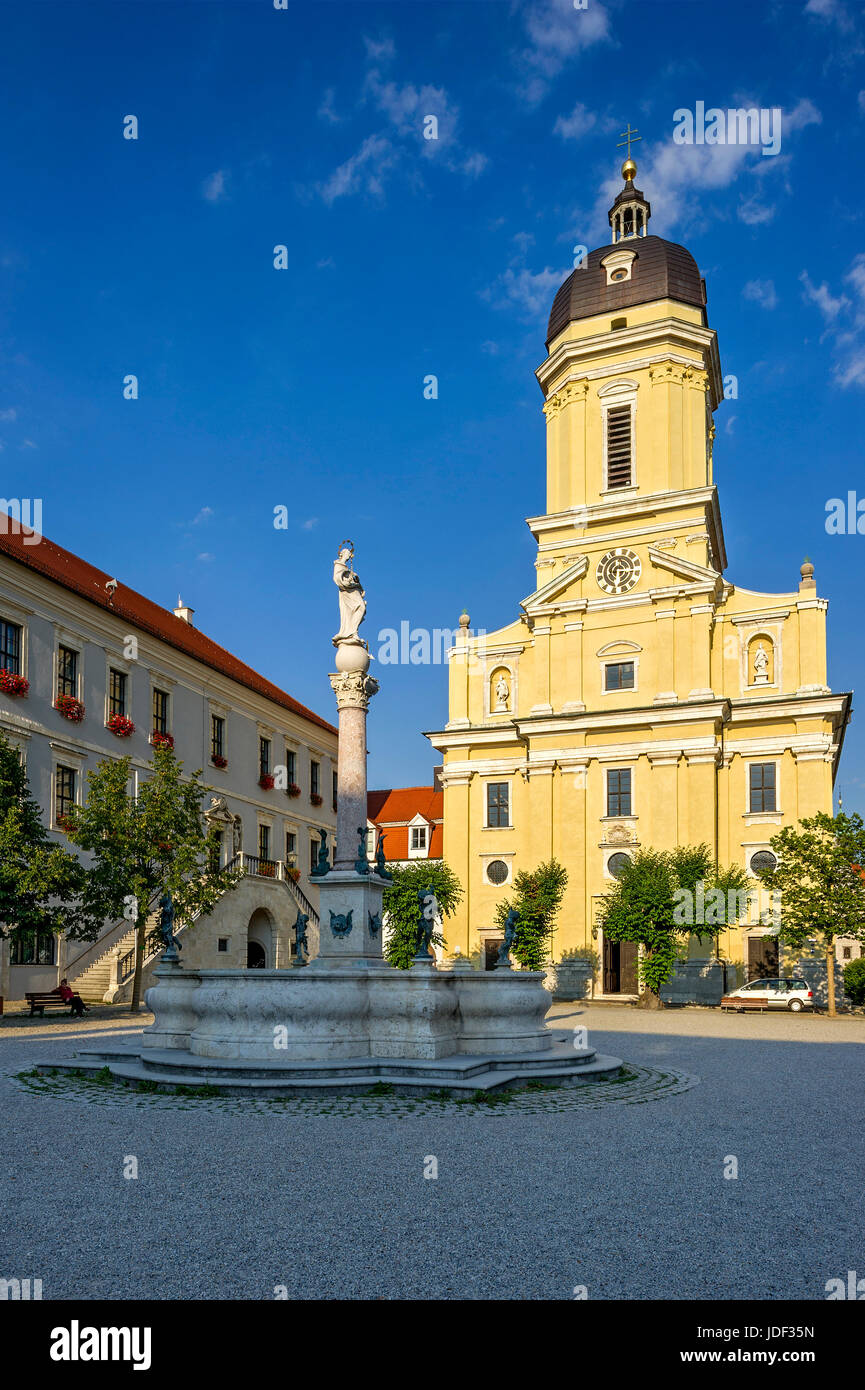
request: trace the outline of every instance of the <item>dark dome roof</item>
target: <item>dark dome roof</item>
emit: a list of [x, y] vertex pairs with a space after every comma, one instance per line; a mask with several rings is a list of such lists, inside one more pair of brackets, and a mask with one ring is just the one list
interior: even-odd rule
[[[552, 305], [547, 334], [547, 345], [571, 322], [601, 314], [614, 314], [624, 309], [659, 299], [671, 298], [704, 310], [705, 290], [696, 261], [684, 247], [655, 236], [649, 235], [619, 241], [591, 252], [582, 266], [574, 270], [559, 288]], [[600, 263], [613, 251], [632, 250], [636, 255], [629, 280], [606, 284], [606, 272]]]

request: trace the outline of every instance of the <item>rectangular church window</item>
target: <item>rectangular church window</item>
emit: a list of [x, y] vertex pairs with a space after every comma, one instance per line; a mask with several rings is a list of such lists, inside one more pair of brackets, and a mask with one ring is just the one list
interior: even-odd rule
[[631, 405], [610, 408], [606, 415], [607, 471], [607, 488], [612, 489], [630, 486], [632, 481]]
[[607, 772], [607, 816], [628, 816], [632, 815], [631, 780], [631, 769], [612, 769]]
[[508, 827], [510, 823], [509, 818], [509, 783], [489, 783], [487, 787], [487, 827]]
[[749, 788], [750, 792], [749, 803], [750, 812], [773, 812], [777, 809], [776, 804], [776, 769], [774, 763], [752, 763], [749, 774], [750, 779]]
[[635, 667], [634, 662], [624, 662], [620, 663], [610, 663], [605, 666], [605, 687], [606, 691], [629, 690], [634, 690], [634, 681]]

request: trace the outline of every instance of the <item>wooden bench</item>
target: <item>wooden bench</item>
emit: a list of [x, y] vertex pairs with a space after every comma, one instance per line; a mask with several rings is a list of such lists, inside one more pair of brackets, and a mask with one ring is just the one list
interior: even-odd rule
[[721, 1010], [749, 1011], [753, 1010], [760, 1011], [769, 1011], [768, 1001], [763, 998], [748, 999], [744, 996], [734, 997], [724, 996], [720, 1002]]
[[44, 1012], [46, 1008], [58, 1010], [63, 1009], [68, 1010], [71, 1016], [73, 1000], [65, 1000], [58, 994], [51, 992], [40, 993], [36, 992], [27, 992], [24, 999], [30, 1006], [30, 1017], [34, 1017], [37, 1011], [44, 1017]]

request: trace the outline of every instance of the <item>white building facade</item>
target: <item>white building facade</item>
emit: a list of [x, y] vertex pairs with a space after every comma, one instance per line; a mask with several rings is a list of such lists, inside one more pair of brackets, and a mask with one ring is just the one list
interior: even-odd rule
[[[211, 794], [205, 799], [222, 834], [221, 863], [239, 858], [247, 876], [210, 914], [182, 931], [183, 962], [193, 967], [288, 966], [297, 908], [310, 914], [310, 946], [317, 935], [317, 889], [309, 877], [324, 833], [332, 847], [335, 833], [337, 730], [193, 627], [191, 608], [163, 609], [45, 538], [25, 535], [11, 523], [0, 534], [0, 729], [21, 752], [34, 798], [52, 835], [62, 842], [64, 809], [87, 798], [87, 772], [109, 757], [131, 756], [133, 788], [146, 775], [155, 740], [170, 739], [187, 773], [201, 767]], [[33, 940], [0, 940], [0, 997], [22, 1000], [27, 992], [52, 989], [65, 974], [87, 999], [124, 1000], [131, 990], [131, 930], [129, 922], [108, 923], [100, 941], [88, 945], [40, 932]]]

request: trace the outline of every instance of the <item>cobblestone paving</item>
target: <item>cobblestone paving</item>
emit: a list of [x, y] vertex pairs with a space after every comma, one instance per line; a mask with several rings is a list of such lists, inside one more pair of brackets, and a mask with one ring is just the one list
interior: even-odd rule
[[173, 1091], [154, 1091], [117, 1084], [106, 1071], [105, 1077], [82, 1074], [25, 1072], [11, 1078], [25, 1091], [45, 1099], [143, 1108], [208, 1110], [230, 1113], [282, 1113], [295, 1118], [322, 1115], [346, 1117], [390, 1117], [443, 1115], [457, 1106], [468, 1114], [531, 1115], [617, 1104], [638, 1104], [667, 1098], [698, 1085], [698, 1077], [676, 1071], [663, 1071], [640, 1067], [626, 1067], [619, 1078], [564, 1087], [529, 1082], [525, 1087], [486, 1096], [453, 1097], [445, 1093], [420, 1097], [395, 1094], [387, 1083], [374, 1085], [365, 1093], [346, 1097], [267, 1098], [220, 1096], [207, 1093], [207, 1088], [178, 1088]]

